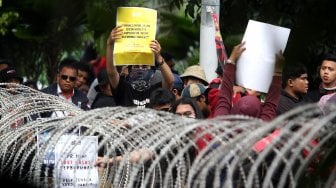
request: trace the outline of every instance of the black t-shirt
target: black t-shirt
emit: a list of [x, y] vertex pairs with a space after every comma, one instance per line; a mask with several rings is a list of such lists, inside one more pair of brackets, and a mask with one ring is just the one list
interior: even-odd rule
[[113, 96], [109, 96], [102, 93], [98, 93], [93, 102], [91, 106], [91, 109], [106, 107], [111, 107], [116, 106], [115, 100]]
[[158, 88], [162, 87], [162, 82], [159, 82], [153, 85], [151, 85], [146, 89], [142, 91], [139, 91], [135, 90], [129, 82], [125, 80], [125, 77], [120, 77], [119, 83], [117, 89], [112, 91], [115, 99], [116, 104], [122, 106], [136, 106], [139, 108], [143, 108], [147, 107], [150, 102], [150, 96], [151, 92]]
[[292, 109], [302, 105], [307, 104], [307, 102], [300, 96], [299, 100], [290, 95], [284, 90], [282, 90], [279, 103], [277, 109], [277, 115], [280, 115]]

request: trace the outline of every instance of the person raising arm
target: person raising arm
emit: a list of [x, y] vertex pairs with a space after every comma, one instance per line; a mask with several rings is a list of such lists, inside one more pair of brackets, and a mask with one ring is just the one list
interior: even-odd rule
[[[108, 38], [107, 42], [107, 46], [106, 50], [107, 54], [107, 70], [110, 80], [113, 89], [117, 88], [117, 87], [119, 83], [119, 74], [115, 65], [114, 66], [113, 57], [114, 44], [116, 40], [121, 38], [122, 36], [123, 30], [122, 26], [116, 26], [111, 32]], [[172, 88], [174, 78], [172, 73], [169, 67], [165, 62], [163, 57], [162, 57], [160, 53], [161, 51], [161, 47], [158, 41], [156, 40], [152, 40], [150, 44], [150, 48], [154, 53], [156, 62], [160, 69], [162, 73], [163, 78], [162, 83], [162, 87], [169, 90]]]
[[172, 89], [174, 79], [173, 74], [169, 66], [165, 63], [164, 58], [160, 55], [161, 50], [161, 46], [157, 40], [152, 40], [149, 45], [150, 49], [153, 51], [155, 58], [156, 65], [160, 70], [162, 74], [162, 81], [151, 85], [150, 81], [153, 76], [155, 72], [155, 68], [147, 65], [141, 65], [141, 62], [137, 65], [128, 66], [129, 70], [128, 69], [129, 73], [127, 77], [121, 77], [118, 72], [117, 68], [114, 63], [113, 57], [114, 45], [117, 40], [122, 38], [123, 28], [122, 26], [116, 26], [111, 32], [107, 40], [106, 56], [107, 60], [107, 71], [114, 95], [118, 104], [116, 105], [127, 106], [136, 106], [141, 108], [147, 107], [150, 101], [150, 96], [151, 92], [160, 87], [170, 90]]

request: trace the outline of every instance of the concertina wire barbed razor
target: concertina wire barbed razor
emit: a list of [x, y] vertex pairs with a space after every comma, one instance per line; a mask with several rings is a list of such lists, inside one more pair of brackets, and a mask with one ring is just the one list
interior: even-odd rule
[[[294, 109], [280, 116], [270, 122], [264, 122], [258, 119], [238, 115], [222, 116], [206, 120], [199, 120], [183, 118], [168, 112], [160, 112], [149, 109], [141, 109], [126, 107], [108, 107], [84, 111], [56, 96], [45, 94], [22, 85], [16, 85], [11, 89], [5, 89], [2, 82], [0, 91], [0, 174], [37, 187], [63, 187], [60, 175], [62, 168], [58, 167], [75, 148], [67, 144], [63, 145], [62, 155], [50, 166], [45, 164], [46, 157], [59, 146], [61, 137], [70, 133], [78, 135], [70, 142], [83, 141], [83, 137], [93, 137], [97, 138], [96, 144], [85, 144], [82, 148], [83, 153], [95, 147], [94, 156], [98, 155], [113, 162], [100, 169], [90, 162], [90, 168], [98, 172], [98, 184], [91, 187], [157, 187], [168, 188], [188, 187], [192, 188], [227, 187], [268, 187], [336, 187], [336, 151], [335, 147], [336, 117], [335, 105], [330, 105], [322, 109], [316, 104], [305, 105]], [[67, 112], [70, 116], [61, 117], [49, 115], [57, 111]], [[42, 144], [37, 141], [37, 137], [47, 132], [49, 136]], [[76, 164], [71, 172], [74, 177], [79, 176], [80, 171]], [[197, 144], [200, 139], [206, 142], [206, 147], [200, 151]], [[91, 177], [92, 174], [80, 174], [81, 177]], [[211, 140], [205, 140], [209, 135]]]

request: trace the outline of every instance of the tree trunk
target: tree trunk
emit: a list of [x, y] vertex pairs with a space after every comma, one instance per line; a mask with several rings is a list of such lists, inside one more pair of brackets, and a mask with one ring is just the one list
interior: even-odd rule
[[51, 84], [56, 82], [56, 76], [58, 72], [58, 67], [60, 60], [61, 52], [60, 48], [56, 47], [52, 48], [47, 48], [46, 47], [44, 60], [46, 64], [46, 71], [47, 75], [48, 83]]

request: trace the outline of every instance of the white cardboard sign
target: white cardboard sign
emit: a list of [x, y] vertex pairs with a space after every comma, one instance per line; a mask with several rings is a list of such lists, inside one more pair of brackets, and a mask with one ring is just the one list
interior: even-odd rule
[[274, 69], [275, 60], [275, 56], [281, 49], [284, 53], [290, 33], [290, 29], [273, 25], [255, 21], [249, 20], [243, 39], [246, 43], [245, 44], [246, 50], [242, 54], [239, 59], [237, 63], [237, 71], [236, 75], [237, 85], [247, 88], [262, 92], [267, 93], [272, 80], [273, 73]]
[[56, 176], [56, 180], [55, 187], [64, 187], [68, 188], [73, 187], [82, 187], [97, 188], [99, 185], [98, 169], [94, 165], [97, 158], [98, 140], [98, 136], [87, 136], [67, 135], [63, 135], [58, 142], [55, 147], [55, 158]]

